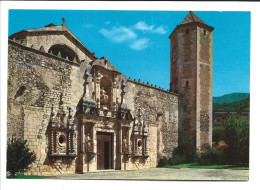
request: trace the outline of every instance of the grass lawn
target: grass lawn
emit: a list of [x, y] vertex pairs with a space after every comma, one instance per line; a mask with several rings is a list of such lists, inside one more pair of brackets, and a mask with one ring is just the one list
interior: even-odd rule
[[7, 178], [14, 179], [41, 179], [52, 178], [52, 176], [38, 176], [28, 175], [18, 174], [14, 176], [16, 177], [12, 178], [12, 177], [8, 175]]
[[244, 169], [248, 170], [249, 168], [248, 166], [242, 165], [200, 165], [197, 163], [191, 163], [189, 164], [170, 165], [167, 165], [163, 167], [172, 168], [200, 168], [217, 169]]

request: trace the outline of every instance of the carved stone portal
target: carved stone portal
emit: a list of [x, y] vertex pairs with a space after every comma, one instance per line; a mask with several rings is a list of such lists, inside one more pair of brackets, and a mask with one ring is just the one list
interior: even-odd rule
[[[52, 110], [48, 128], [47, 131], [49, 142], [48, 156], [51, 158], [58, 158], [63, 157], [72, 158], [76, 157], [76, 153], [74, 145], [75, 137], [75, 131], [73, 127], [72, 115], [71, 114], [71, 109], [69, 108], [65, 111], [61, 105], [60, 106], [59, 110], [55, 113], [52, 108]], [[60, 103], [62, 104], [62, 100]]]

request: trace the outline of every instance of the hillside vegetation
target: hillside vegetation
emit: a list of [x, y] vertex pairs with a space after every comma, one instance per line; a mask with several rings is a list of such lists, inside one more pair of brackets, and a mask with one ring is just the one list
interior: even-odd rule
[[213, 110], [249, 110], [250, 106], [250, 99], [249, 97], [240, 101], [229, 103], [217, 104], [213, 104]]
[[213, 97], [213, 104], [222, 104], [227, 103], [238, 102], [247, 98], [249, 98], [250, 94], [248, 93], [230, 93], [232, 94], [228, 94], [218, 97]]

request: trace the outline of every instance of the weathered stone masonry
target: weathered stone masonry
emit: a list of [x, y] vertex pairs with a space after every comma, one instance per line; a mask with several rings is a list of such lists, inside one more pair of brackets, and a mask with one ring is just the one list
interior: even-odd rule
[[[197, 148], [202, 151], [211, 146], [212, 109], [211, 105], [212, 91], [212, 34], [205, 37], [204, 30], [198, 27], [202, 23], [191, 19], [194, 15], [191, 11], [184, 20], [182, 24], [178, 26], [170, 37], [171, 41], [171, 77], [170, 92], [156, 86], [129, 79], [117, 70], [113, 64], [104, 56], [99, 59], [82, 44], [67, 27], [64, 22], [60, 27], [50, 23], [43, 28], [22, 31], [9, 36], [8, 71], [8, 138], [27, 139], [30, 148], [36, 152], [37, 160], [31, 167], [28, 174], [39, 175], [56, 175], [68, 173], [81, 173], [95, 170], [110, 169], [128, 170], [155, 167], [162, 156], [170, 157], [174, 148], [178, 147], [178, 140], [183, 137], [193, 137], [196, 141]], [[189, 26], [189, 35], [187, 35], [186, 26]]]

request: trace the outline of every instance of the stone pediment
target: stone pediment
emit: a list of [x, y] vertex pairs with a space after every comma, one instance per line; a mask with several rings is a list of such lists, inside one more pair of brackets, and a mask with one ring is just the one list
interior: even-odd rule
[[[51, 23], [42, 28], [32, 29], [23, 30], [19, 32], [15, 33], [10, 36], [9, 35], [9, 39], [19, 41], [23, 41], [23, 44], [30, 47], [34, 44], [43, 43], [43, 41], [42, 36], [46, 36], [46, 41], [53, 43], [52, 45], [55, 45], [54, 41], [60, 41], [57, 39], [60, 39], [62, 35], [66, 38], [92, 60], [96, 60], [97, 58], [94, 53], [93, 53], [75, 36], [68, 28], [63, 22], [63, 24], [58, 26], [52, 23]], [[49, 49], [50, 44], [46, 45], [42, 44], [41, 45], [45, 46], [46, 49]], [[50, 36], [53, 36], [54, 40], [52, 39], [50, 42]]]
[[118, 72], [115, 66], [110, 62], [108, 60], [106, 57], [100, 57], [102, 58], [93, 61], [92, 64], [93, 68], [96, 67], [102, 67], [102, 68], [110, 71], [114, 71]]

